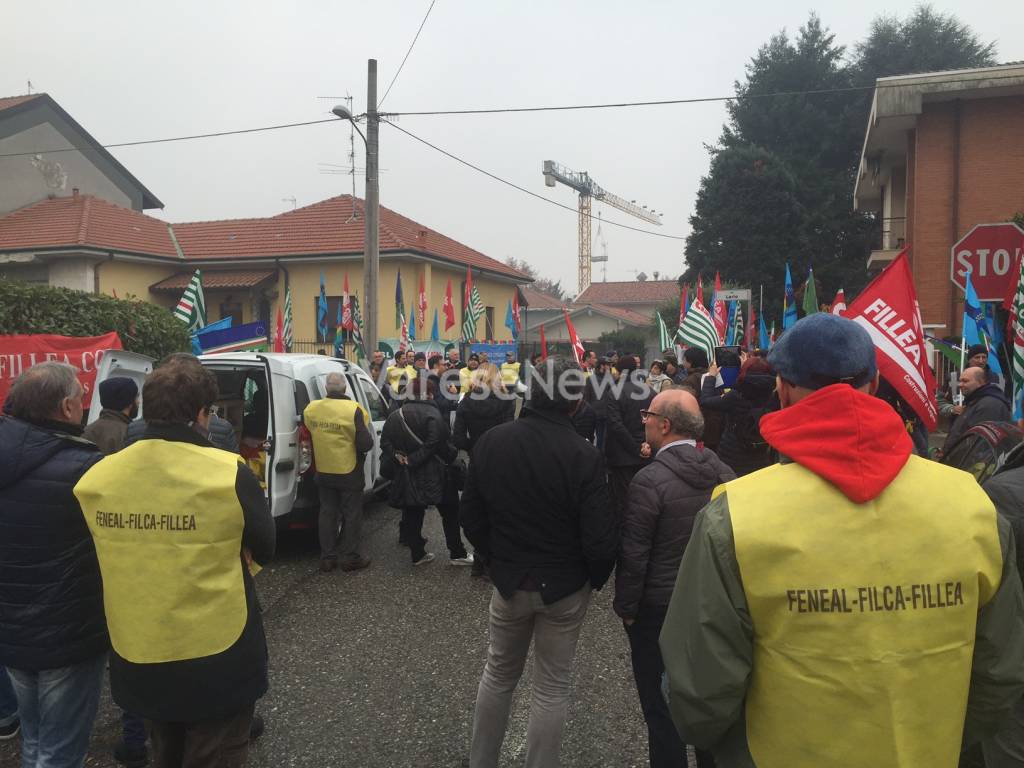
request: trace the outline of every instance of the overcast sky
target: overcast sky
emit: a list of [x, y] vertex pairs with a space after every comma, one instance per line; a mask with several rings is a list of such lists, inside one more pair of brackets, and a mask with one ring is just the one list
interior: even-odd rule
[[[0, 95], [24, 94], [27, 82], [51, 95], [102, 144], [259, 126], [327, 117], [334, 102], [317, 97], [353, 94], [356, 114], [365, 110], [367, 58], [378, 59], [381, 96], [391, 81], [429, 5], [429, 0], [339, 2], [181, 0], [176, 3], [50, 1], [43, 4], [6, 2], [0, 27]], [[381, 109], [391, 111], [572, 104], [728, 95], [757, 48], [782, 27], [795, 31], [814, 8], [845, 45], [862, 39], [874, 15], [914, 7], [885, 1], [711, 3], [584, 0], [526, 1], [438, 0], [406, 65]], [[540, 165], [547, 158], [590, 173], [606, 190], [664, 212], [662, 232], [685, 237], [699, 181], [709, 165], [704, 143], [715, 143], [726, 115], [720, 103], [521, 115], [402, 117], [400, 126], [510, 181], [574, 208], [577, 196], [567, 187], [545, 188]], [[112, 150], [117, 158], [167, 205], [150, 213], [174, 222], [270, 215], [299, 206], [351, 191], [349, 176], [321, 174], [321, 163], [348, 166], [349, 129], [340, 123], [266, 133]], [[522, 257], [575, 294], [578, 217], [469, 170], [385, 125], [381, 129], [381, 203], [498, 259]], [[683, 268], [683, 242], [630, 232], [605, 224], [608, 280], [633, 280], [636, 270], [675, 277]], [[986, 40], [997, 40], [999, 61], [1024, 59], [1024, 8], [1018, 0], [977, 0], [969, 4], [939, 0], [936, 9], [956, 12]], [[595, 204], [609, 220], [650, 227], [624, 213]], [[357, 166], [363, 168], [363, 149], [357, 136]], [[362, 172], [355, 190], [363, 195]]]

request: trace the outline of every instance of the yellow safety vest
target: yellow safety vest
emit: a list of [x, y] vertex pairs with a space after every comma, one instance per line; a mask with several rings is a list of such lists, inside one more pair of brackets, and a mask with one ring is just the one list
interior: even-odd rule
[[162, 663], [206, 657], [225, 651], [238, 640], [248, 619], [240, 549], [245, 516], [234, 490], [240, 457], [218, 449], [177, 442], [152, 439], [139, 441], [93, 465], [74, 488], [94, 541], [103, 582], [105, 612], [113, 649], [131, 663]]
[[387, 380], [393, 391], [398, 393], [400, 383], [403, 376], [407, 376], [413, 379], [416, 375], [415, 367], [411, 365], [407, 365], [403, 367], [395, 366], [389, 366], [387, 369]]
[[501, 373], [502, 384], [507, 388], [514, 386], [519, 379], [520, 369], [520, 362], [509, 363], [507, 362], [502, 364], [500, 369]]
[[356, 435], [355, 416], [357, 412], [362, 412], [364, 423], [367, 423], [366, 414], [358, 403], [348, 399], [325, 398], [310, 403], [304, 410], [304, 423], [312, 435], [313, 448], [317, 471], [332, 474], [348, 474], [355, 469], [358, 459], [355, 444]]
[[459, 371], [460, 376], [461, 392], [465, 394], [469, 393], [471, 387], [473, 371], [466, 366]]
[[727, 495], [739, 569], [754, 628], [753, 672], [746, 701], [746, 727], [750, 752], [758, 768], [882, 768], [892, 766], [957, 768], [979, 608], [990, 600], [1001, 582], [1002, 558], [994, 506], [971, 476], [912, 455], [900, 475], [875, 499], [858, 506], [832, 485], [798, 464], [777, 465], [716, 488]]

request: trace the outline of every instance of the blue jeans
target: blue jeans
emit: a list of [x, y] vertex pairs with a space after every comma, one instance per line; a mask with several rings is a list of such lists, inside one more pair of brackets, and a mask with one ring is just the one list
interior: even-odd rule
[[12, 684], [5, 668], [0, 667], [0, 728], [8, 726], [18, 718], [18, 702]]
[[82, 768], [85, 759], [90, 735], [97, 710], [106, 668], [106, 653], [74, 665], [41, 671], [9, 670], [20, 708], [22, 735], [22, 768]]

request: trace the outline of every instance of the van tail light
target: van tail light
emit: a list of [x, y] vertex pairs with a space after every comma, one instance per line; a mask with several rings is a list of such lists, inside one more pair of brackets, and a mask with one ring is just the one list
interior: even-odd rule
[[313, 449], [311, 433], [304, 425], [300, 425], [298, 432], [298, 453], [297, 474], [301, 476], [310, 470], [313, 465]]

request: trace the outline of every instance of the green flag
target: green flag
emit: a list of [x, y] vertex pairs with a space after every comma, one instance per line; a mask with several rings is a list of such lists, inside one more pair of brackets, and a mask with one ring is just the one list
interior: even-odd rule
[[462, 330], [464, 339], [468, 342], [477, 336], [477, 325], [479, 318], [485, 313], [485, 308], [478, 290], [475, 285], [471, 285], [469, 296], [469, 303], [465, 310], [463, 326]]
[[188, 325], [189, 331], [193, 332], [206, 326], [206, 310], [202, 284], [201, 271], [197, 269], [191, 279], [183, 295], [173, 313], [176, 318]]
[[812, 268], [809, 268], [809, 273], [805, 288], [803, 300], [803, 309], [805, 316], [819, 312], [819, 306], [816, 294], [816, 287]]
[[656, 315], [659, 335], [659, 350], [664, 350], [672, 348], [673, 344], [665, 323], [659, 311]]

